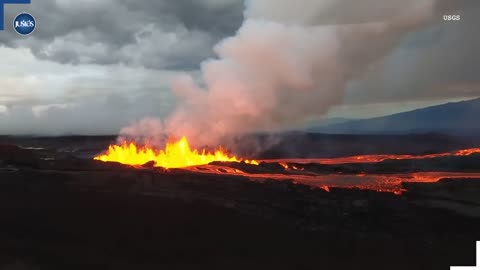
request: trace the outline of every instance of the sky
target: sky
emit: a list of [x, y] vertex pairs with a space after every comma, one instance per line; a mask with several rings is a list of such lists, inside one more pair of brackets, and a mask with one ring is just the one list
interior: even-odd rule
[[[393, 18], [403, 7], [416, 7], [406, 4], [377, 7], [374, 0], [368, 0], [367, 10], [359, 9], [358, 1], [340, 0], [338, 5], [330, 5], [317, 9], [304, 9], [312, 13], [282, 14], [285, 10], [294, 12], [295, 8], [272, 9], [272, 1], [259, 1], [254, 4], [238, 0], [102, 0], [32, 0], [32, 5], [5, 5], [5, 31], [0, 32], [0, 134], [115, 134], [128, 125], [148, 117], [166, 118], [179, 105], [178, 97], [172, 91], [172, 82], [186, 74], [203, 86], [204, 60], [219, 57], [218, 43], [228, 37], [236, 36], [247, 18], [279, 22], [286, 27], [297, 24], [323, 26], [347, 24], [352, 25]], [[411, 29], [383, 55], [357, 71], [345, 84], [342, 95], [318, 117], [365, 118], [390, 114], [441, 103], [480, 97], [480, 62], [478, 26], [480, 22], [480, 4], [476, 1], [463, 1], [451, 12], [461, 15], [461, 21], [443, 21], [441, 12], [435, 15], [433, 21]], [[26, 37], [18, 35], [11, 26], [14, 16], [23, 11], [29, 12], [36, 18], [37, 26], [34, 33]], [[348, 46], [370, 46], [369, 42], [358, 44], [354, 42]], [[308, 5], [309, 1], [303, 0], [295, 3]], [[287, 7], [289, 1], [282, 0], [283, 4]]]

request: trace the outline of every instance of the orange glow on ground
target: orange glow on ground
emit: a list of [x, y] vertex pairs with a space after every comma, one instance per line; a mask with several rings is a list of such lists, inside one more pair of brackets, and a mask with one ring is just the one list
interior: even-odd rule
[[325, 173], [305, 170], [302, 165], [311, 163], [324, 164], [336, 164], [381, 162], [388, 159], [396, 160], [411, 159], [421, 159], [454, 156], [468, 156], [474, 154], [480, 154], [480, 148], [474, 148], [445, 153], [422, 155], [367, 155], [333, 158], [261, 160], [262, 162], [279, 164], [282, 169], [277, 171], [263, 172], [253, 172], [220, 164], [208, 164], [215, 161], [226, 162], [243, 162], [254, 165], [259, 165], [259, 161], [251, 160], [245, 160], [229, 154], [225, 149], [219, 148], [213, 152], [209, 152], [204, 149], [200, 151], [191, 148], [186, 138], [184, 136], [181, 140], [168, 142], [164, 150], [159, 150], [146, 146], [138, 146], [133, 143], [124, 142], [120, 145], [111, 145], [105, 154], [95, 157], [95, 160], [107, 162], [117, 162], [129, 165], [138, 166], [153, 161], [156, 167], [173, 168], [183, 168], [187, 171], [204, 174], [229, 175], [241, 175], [252, 180], [288, 180], [329, 191], [332, 187], [366, 189], [399, 194], [403, 193], [402, 182], [435, 182], [445, 178], [480, 179], [480, 173], [476, 172], [469, 173], [459, 172], [417, 172], [390, 174], [370, 174], [362, 172], [355, 174], [342, 173], [342, 172], [326, 174]]
[[313, 163], [317, 163], [329, 165], [341, 164], [354, 163], [372, 163], [381, 162], [387, 160], [425, 159], [432, 158], [444, 157], [453, 156], [467, 156], [475, 154], [480, 154], [480, 148], [471, 148], [469, 149], [460, 150], [452, 152], [442, 153], [423, 155], [388, 155], [384, 154], [372, 155], [364, 155], [341, 157], [330, 158], [288, 159], [277, 159], [261, 160], [267, 162], [280, 162], [288, 166], [287, 162], [288, 163], [297, 163], [302, 164]]

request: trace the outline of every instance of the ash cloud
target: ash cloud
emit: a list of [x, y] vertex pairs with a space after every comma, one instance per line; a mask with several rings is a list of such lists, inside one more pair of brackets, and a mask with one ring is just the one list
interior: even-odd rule
[[347, 83], [366, 72], [371, 66], [392, 51], [400, 42], [404, 35], [433, 21], [438, 3], [432, 0], [403, 2], [400, 6], [397, 1], [376, 1], [375, 9], [360, 9], [360, 13], [352, 13], [353, 8], [364, 5], [347, 1], [287, 1], [257, 0], [247, 2], [245, 13], [246, 18], [236, 35], [219, 42], [214, 49], [218, 58], [204, 61], [201, 66], [204, 85], [198, 85], [189, 75], [178, 78], [173, 85], [173, 91], [180, 100], [179, 106], [163, 123], [164, 132], [177, 136], [186, 135], [197, 144], [215, 144], [223, 138], [261, 130], [269, 131], [302, 126], [306, 120], [320, 117], [334, 106], [342, 103]]

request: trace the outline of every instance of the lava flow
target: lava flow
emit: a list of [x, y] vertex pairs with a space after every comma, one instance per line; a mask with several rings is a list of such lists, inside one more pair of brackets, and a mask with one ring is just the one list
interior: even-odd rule
[[[261, 160], [262, 166], [237, 165], [227, 164], [230, 162], [241, 162], [253, 165], [259, 165], [259, 161], [241, 159], [228, 153], [225, 149], [219, 148], [212, 153], [204, 149], [200, 151], [191, 148], [186, 138], [184, 137], [177, 141], [172, 140], [166, 144], [165, 149], [160, 150], [147, 146], [139, 146], [134, 143], [125, 142], [119, 145], [110, 145], [105, 154], [95, 157], [95, 161], [114, 162], [135, 166], [139, 166], [153, 161], [156, 167], [171, 168], [186, 168], [185, 172], [218, 175], [241, 175], [252, 180], [270, 179], [275, 180], [291, 180], [295, 183], [300, 183], [311, 186], [324, 188], [329, 187], [356, 188], [390, 192], [399, 194], [403, 191], [402, 182], [435, 182], [441, 179], [448, 178], [480, 179], [480, 172], [476, 171], [468, 172], [451, 171], [447, 172], [422, 172], [386, 173], [359, 173], [325, 172], [312, 169], [312, 164], [320, 166], [340, 164], [346, 164], [352, 166], [356, 163], [378, 163], [386, 160], [423, 159], [429, 159], [453, 156], [467, 156], [480, 153], [480, 148], [474, 148], [444, 153], [421, 155], [364, 155], [334, 158]], [[227, 162], [226, 164], [209, 164], [216, 161]], [[305, 168], [306, 163], [310, 165], [310, 169]]]
[[282, 159], [280, 160], [276, 159], [262, 160], [268, 162], [281, 162], [281, 164], [284, 168], [288, 169], [287, 163], [317, 163], [329, 165], [341, 164], [354, 163], [375, 163], [382, 162], [386, 160], [396, 160], [419, 159], [426, 159], [443, 157], [456, 156], [467, 156], [475, 154], [480, 154], [480, 148], [471, 148], [467, 149], [459, 150], [452, 152], [441, 153], [422, 155], [412, 155], [402, 154], [398, 155], [394, 154], [386, 155], [387, 154], [369, 155], [360, 155], [343, 157], [329, 158], [290, 159]]
[[204, 149], [200, 151], [191, 148], [186, 137], [183, 137], [177, 141], [170, 140], [166, 145], [165, 150], [160, 150], [147, 146], [138, 146], [132, 142], [124, 142], [120, 145], [110, 145], [106, 153], [95, 157], [94, 159], [105, 162], [116, 162], [128, 165], [138, 166], [143, 165], [149, 162], [154, 162], [156, 167], [171, 168], [180, 168], [198, 165], [204, 165], [215, 161], [230, 162], [243, 162], [251, 164], [258, 165], [258, 162], [251, 160], [245, 160], [229, 154], [225, 149], [219, 148], [213, 152], [209, 152]]

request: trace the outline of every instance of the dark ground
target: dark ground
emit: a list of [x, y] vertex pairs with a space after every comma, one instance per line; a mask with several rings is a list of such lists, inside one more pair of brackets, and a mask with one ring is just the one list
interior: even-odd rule
[[[48, 139], [2, 137], [0, 143], [0, 197], [0, 269], [278, 269], [448, 269], [452, 265], [475, 265], [475, 241], [480, 239], [480, 180], [444, 180], [434, 184], [405, 184], [407, 192], [402, 196], [372, 191], [333, 189], [329, 192], [285, 181], [271, 181], [255, 182], [241, 176], [201, 175], [182, 170], [134, 169], [115, 164], [100, 163], [73, 157], [84, 155], [107, 144], [113, 137], [94, 138], [76, 137]], [[425, 152], [462, 149], [469, 144], [475, 144], [471, 140], [455, 139], [435, 135], [425, 146], [419, 138], [396, 138], [396, 148], [403, 139], [410, 146], [416, 145]], [[359, 146], [367, 140], [363, 137], [350, 140], [319, 135], [305, 135], [316, 137], [317, 146], [329, 141], [330, 149], [347, 149], [353, 145]], [[389, 138], [377, 139], [379, 146], [370, 140], [365, 151], [382, 148], [382, 144], [388, 145]], [[46, 147], [52, 150], [23, 150], [5, 143]], [[469, 158], [469, 167], [473, 170], [478, 159]], [[434, 144], [441, 141], [450, 142], [445, 145]], [[286, 153], [282, 147], [273, 150]], [[343, 139], [350, 143], [340, 144]], [[302, 142], [295, 142], [301, 148]], [[331, 144], [334, 139], [338, 145]]]
[[[426, 154], [446, 152], [462, 149], [480, 147], [480, 137], [470, 137], [466, 136], [456, 137], [439, 134], [399, 135], [332, 135], [312, 133], [289, 132], [291, 133], [247, 135], [237, 139], [231, 148], [237, 148], [236, 154], [258, 159], [293, 158], [310, 158], [333, 157], [372, 154]], [[0, 136], [0, 144], [12, 144], [32, 147], [42, 147], [56, 150], [63, 153], [75, 153], [75, 155], [91, 156], [105, 150], [109, 144], [116, 142], [117, 136], [74, 136], [52, 137], [24, 137]]]

